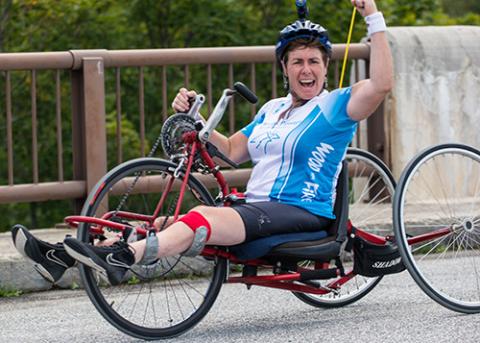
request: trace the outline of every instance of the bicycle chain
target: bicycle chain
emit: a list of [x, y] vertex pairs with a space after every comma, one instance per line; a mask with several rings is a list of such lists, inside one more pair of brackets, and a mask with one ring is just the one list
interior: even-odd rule
[[[168, 154], [165, 148], [165, 144], [162, 144], [165, 140], [165, 132], [164, 127], [168, 128], [165, 124], [173, 122], [180, 124], [184, 123], [191, 124], [189, 120], [185, 121], [186, 115], [182, 114], [177, 114], [170, 117], [169, 118], [162, 127], [161, 132], [155, 141], [149, 154], [145, 157], [149, 158], [153, 156], [161, 143], [165, 152], [168, 156]], [[135, 173], [135, 178], [132, 183], [128, 188], [116, 208], [114, 212], [112, 217], [115, 218], [118, 213], [125, 203], [133, 190], [140, 177], [141, 172]], [[173, 214], [168, 212], [170, 212], [171, 208], [167, 212], [167, 217], [160, 230], [162, 230], [165, 225], [167, 220]], [[111, 229], [107, 228], [108, 231], [111, 231]], [[178, 201], [178, 195], [176, 199]]]
[[[151, 272], [152, 276], [159, 277], [164, 275], [176, 266], [180, 259], [166, 268], [160, 258], [154, 262], [148, 265], [139, 265], [139, 270], [131, 269], [132, 273], [142, 280], [148, 280]], [[133, 181], [125, 193], [115, 209], [111, 220], [116, 219], [118, 213], [124, 205], [133, 190], [141, 175], [141, 172], [137, 172]], [[161, 143], [166, 154], [172, 158], [167, 152], [163, 143], [166, 134], [164, 129], [165, 123], [161, 132], [155, 141], [150, 151], [146, 157], [149, 158], [153, 156], [157, 150]], [[158, 231], [164, 230], [169, 219], [174, 213], [180, 194], [178, 193], [172, 201], [167, 209], [165, 218]], [[177, 114], [169, 118], [178, 117], [171, 120], [170, 123], [174, 122], [179, 125], [183, 124], [190, 129], [191, 121], [189, 120], [185, 121], [181, 119], [186, 116], [183, 114]], [[156, 268], [160, 265], [164, 270], [158, 275], [154, 275]], [[105, 229], [111, 233], [113, 231], [109, 226]], [[164, 178], [167, 176], [167, 173], [162, 173]]]

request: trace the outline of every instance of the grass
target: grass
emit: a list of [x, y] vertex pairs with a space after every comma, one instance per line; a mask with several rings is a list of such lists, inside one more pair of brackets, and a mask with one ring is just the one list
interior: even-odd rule
[[447, 246], [443, 244], [441, 244], [433, 248], [432, 245], [428, 245], [421, 248], [417, 250], [416, 251], [414, 246], [413, 248], [414, 252], [413, 253], [414, 255], [433, 254], [437, 254], [445, 252], [447, 250]]
[[24, 293], [20, 290], [11, 289], [7, 288], [0, 288], [0, 298], [17, 297], [23, 294]]
[[136, 276], [135, 275], [131, 277], [127, 282], [128, 285], [135, 285], [140, 283], [140, 279]]

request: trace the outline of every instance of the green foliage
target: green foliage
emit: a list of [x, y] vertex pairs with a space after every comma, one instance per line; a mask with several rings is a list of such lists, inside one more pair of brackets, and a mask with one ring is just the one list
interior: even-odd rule
[[10, 289], [4, 288], [0, 288], [0, 298], [11, 297], [17, 297], [21, 295], [22, 295], [23, 292], [20, 290]]
[[[404, 1], [406, 0], [399, 1], [389, 0], [385, 0], [385, 5], [383, 2], [379, 4], [387, 19], [389, 25], [400, 26], [423, 25], [431, 25], [435, 24], [433, 18], [437, 13], [441, 12], [441, 8], [439, 0]], [[383, 6], [385, 6], [385, 10], [383, 10]]]
[[[122, 39], [128, 27], [126, 8], [112, 0], [97, 1], [93, 0], [65, 0], [61, 1], [51, 0], [14, 0], [9, 15], [9, 22], [5, 25], [4, 44], [2, 50], [11, 52], [16, 51], [38, 51], [84, 49], [109, 49], [130, 43]], [[127, 48], [128, 44], [122, 47]]]
[[[0, 4], [0, 52], [67, 51], [73, 49], [139, 49], [217, 46], [273, 45], [280, 29], [296, 19], [294, 0], [135, 0], [124, 2], [109, 0], [2, 0]], [[35, 75], [28, 71], [10, 72], [12, 93], [14, 184], [33, 183], [32, 135], [36, 133], [39, 151], [38, 174], [40, 182], [59, 180], [59, 163], [62, 159], [64, 180], [73, 179], [72, 160], [71, 88], [69, 70], [60, 74], [60, 104], [56, 99], [55, 71], [37, 71]], [[108, 167], [142, 154], [140, 134], [138, 68], [122, 68], [119, 75], [115, 69], [106, 69], [106, 95]], [[388, 25], [480, 25], [480, 3], [476, 0], [453, 1], [439, 0], [378, 0], [378, 8], [384, 12]], [[178, 88], [184, 85], [184, 66], [143, 67], [144, 78], [145, 138], [143, 153], [147, 154], [158, 136], [165, 114], [171, 114], [170, 103]], [[34, 227], [47, 227], [59, 222], [74, 210], [70, 200], [33, 204], [14, 204], [0, 205], [0, 213], [9, 213], [2, 219], [1, 232], [18, 221]], [[313, 0], [309, 2], [310, 18], [329, 29], [331, 40], [335, 43], [346, 42], [352, 10], [350, 0]], [[271, 65], [257, 65], [255, 70], [257, 91], [261, 104], [271, 98]], [[222, 89], [228, 85], [228, 68], [223, 65], [212, 65], [213, 103], [219, 97]], [[235, 128], [240, 128], [248, 123], [256, 109], [238, 98], [235, 102]], [[189, 87], [205, 93], [207, 75], [205, 66], [190, 66]], [[5, 78], [3, 74], [0, 78], [0, 136], [6, 137], [6, 109]], [[5, 137], [0, 145], [0, 185], [7, 185], [7, 143]], [[249, 85], [251, 72], [249, 65], [234, 65], [234, 78]], [[365, 22], [357, 15], [352, 41], [358, 41], [365, 36]], [[32, 85], [36, 86], [37, 127], [32, 130]], [[162, 75], [165, 71], [168, 80], [167, 101], [162, 100]], [[117, 130], [117, 114], [121, 123], [121, 157], [117, 152], [119, 142], [115, 139]], [[64, 151], [57, 151], [57, 132], [61, 133]], [[218, 128], [228, 134], [230, 124], [225, 119]], [[56, 124], [56, 106], [60, 107], [61, 127]], [[120, 94], [116, 92], [117, 76], [121, 87]], [[276, 92], [282, 95], [281, 81]]]
[[242, 44], [242, 33], [247, 32], [249, 27], [248, 25], [251, 20], [246, 14], [244, 8], [235, 4], [233, 0], [198, 0], [194, 1], [144, 0], [137, 0], [130, 3], [130, 18], [146, 39], [138, 41], [144, 44], [139, 47], [155, 48], [212, 46], [213, 41], [215, 46], [221, 46]]
[[479, 26], [480, 24], [480, 11], [476, 12], [478, 13], [474, 13], [470, 12], [461, 17], [457, 18], [455, 24], [462, 25], [475, 25]]
[[137, 276], [133, 275], [127, 282], [128, 285], [136, 285], [140, 283], [141, 282], [139, 278]]
[[477, 0], [465, 0], [459, 1], [441, 0], [442, 6], [445, 12], [450, 15], [456, 17], [460, 17], [470, 16], [474, 14], [480, 15], [480, 2]]
[[116, 113], [110, 113], [107, 116], [106, 130], [107, 128], [107, 146], [108, 166], [112, 168], [119, 163], [131, 159], [139, 157], [140, 147], [141, 144], [139, 135], [134, 128], [132, 123], [126, 117], [126, 116], [121, 119], [121, 140], [122, 152], [121, 159], [118, 153], [116, 141], [117, 134], [117, 120]]

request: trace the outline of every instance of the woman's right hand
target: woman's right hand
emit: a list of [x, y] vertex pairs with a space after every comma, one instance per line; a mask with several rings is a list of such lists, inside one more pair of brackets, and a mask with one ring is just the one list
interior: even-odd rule
[[180, 88], [180, 89], [172, 103], [172, 107], [176, 112], [180, 112], [187, 113], [190, 108], [191, 104], [189, 100], [195, 98], [197, 94], [194, 90], [188, 90], [185, 88]]

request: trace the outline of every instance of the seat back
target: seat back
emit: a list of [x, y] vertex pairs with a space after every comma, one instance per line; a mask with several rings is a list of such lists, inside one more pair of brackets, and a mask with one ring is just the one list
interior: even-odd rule
[[336, 190], [336, 198], [334, 206], [334, 213], [336, 218], [334, 224], [328, 229], [329, 236], [333, 236], [336, 237], [336, 241], [341, 242], [345, 241], [347, 237], [347, 231], [348, 209], [348, 195], [349, 191], [348, 182], [349, 184], [348, 175], [349, 177], [348, 168], [348, 164], [345, 159], [342, 163], [342, 168], [337, 181]]

